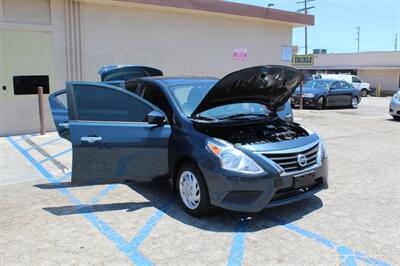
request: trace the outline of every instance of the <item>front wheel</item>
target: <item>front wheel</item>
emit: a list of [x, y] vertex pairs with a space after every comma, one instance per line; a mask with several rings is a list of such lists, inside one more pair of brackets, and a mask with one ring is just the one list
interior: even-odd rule
[[185, 211], [191, 215], [196, 216], [204, 216], [210, 214], [212, 210], [212, 205], [211, 207], [207, 186], [205, 180], [201, 172], [195, 164], [191, 163], [185, 163], [179, 168], [178, 175], [176, 179], [177, 184], [176, 185], [178, 192], [180, 201]]
[[367, 89], [362, 89], [361, 91], [361, 95], [362, 97], [366, 97], [368, 94], [368, 93]]
[[325, 101], [323, 97], [320, 97], [317, 102], [316, 104], [316, 108], [319, 110], [322, 110], [323, 109], [325, 105]]
[[400, 121], [400, 116], [392, 116], [395, 121]]
[[353, 96], [351, 100], [351, 108], [356, 109], [358, 108], [358, 104], [359, 102], [357, 97]]

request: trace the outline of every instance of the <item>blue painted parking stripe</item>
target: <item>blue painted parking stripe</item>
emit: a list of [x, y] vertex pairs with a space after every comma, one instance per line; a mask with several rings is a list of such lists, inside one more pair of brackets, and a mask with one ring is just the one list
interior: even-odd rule
[[41, 161], [37, 162], [40, 164], [44, 163], [45, 162], [60, 156], [71, 151], [72, 149], [73, 148], [68, 148], [68, 149], [54, 155], [46, 158]]
[[269, 219], [291, 231], [297, 233], [301, 235], [317, 242], [327, 247], [335, 250], [339, 254], [341, 261], [342, 265], [347, 266], [353, 266], [357, 265], [357, 260], [362, 261], [371, 265], [387, 266], [391, 266], [391, 265], [383, 261], [367, 256], [362, 253], [355, 251], [352, 249], [344, 246], [338, 245], [324, 237], [314, 233], [310, 232], [299, 227], [291, 223], [285, 221], [277, 217], [269, 215], [265, 215], [265, 218]]
[[[114, 243], [118, 249], [126, 255], [133, 262], [139, 265], [152, 265], [152, 263], [140, 253], [137, 249], [142, 242], [149, 234], [154, 227], [161, 219], [165, 215], [165, 211], [170, 207], [169, 202], [167, 204], [161, 207], [148, 221], [135, 237], [129, 243], [117, 233], [106, 223], [100, 219], [93, 213], [84, 213], [83, 216], [106, 237]], [[11, 137], [7, 137], [7, 140], [33, 164], [36, 169], [51, 183], [59, 183], [59, 179], [54, 178], [51, 174], [24, 149]], [[69, 201], [75, 205], [82, 205], [79, 199], [74, 196], [67, 188], [57, 188], [58, 191], [68, 198]]]
[[116, 188], [117, 188], [118, 185], [116, 184], [111, 184], [113, 185], [109, 185], [101, 191], [94, 197], [90, 200], [90, 204], [95, 204], [103, 198], [110, 192]]
[[130, 244], [134, 249], [138, 248], [143, 241], [148, 235], [152, 230], [154, 227], [161, 219], [165, 214], [165, 212], [170, 208], [170, 204], [168, 201], [167, 203], [161, 206], [160, 210], [157, 211], [148, 221], [135, 237], [131, 240]]
[[242, 219], [240, 219], [237, 224], [235, 229], [235, 233], [233, 239], [229, 257], [228, 258], [228, 266], [240, 266], [242, 263], [244, 251], [245, 239], [247, 228], [247, 221]]
[[51, 140], [41, 144], [34, 146], [31, 147], [26, 149], [26, 151], [27, 151], [38, 148], [39, 147], [45, 146], [51, 144], [60, 140], [61, 140], [61, 138], [57, 138], [52, 140]]

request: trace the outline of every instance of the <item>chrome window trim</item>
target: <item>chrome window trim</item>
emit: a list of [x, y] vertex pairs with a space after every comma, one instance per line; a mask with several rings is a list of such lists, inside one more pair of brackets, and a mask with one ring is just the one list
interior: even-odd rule
[[[154, 124], [150, 124], [147, 122], [138, 122], [120, 121], [106, 121], [88, 120], [71, 120], [68, 122], [72, 123], [71, 122], [91, 123], [95, 123], [94, 124], [100, 123], [111, 124], [136, 124], [141, 125], [158, 126]], [[170, 126], [170, 124], [166, 124], [164, 125]]]

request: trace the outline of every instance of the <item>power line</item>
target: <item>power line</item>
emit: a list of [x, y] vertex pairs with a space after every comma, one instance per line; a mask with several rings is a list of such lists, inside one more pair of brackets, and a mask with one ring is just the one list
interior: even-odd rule
[[[307, 7], [308, 2], [316, 1], [314, 0], [304, 0], [296, 3], [299, 4], [304, 4], [304, 8], [297, 10], [297, 12], [303, 12], [304, 10], [304, 14], [308, 15], [308, 10], [315, 8], [315, 6]], [[307, 38], [308, 38], [307, 26], [305, 26], [305, 54], [308, 54], [308, 42]]]

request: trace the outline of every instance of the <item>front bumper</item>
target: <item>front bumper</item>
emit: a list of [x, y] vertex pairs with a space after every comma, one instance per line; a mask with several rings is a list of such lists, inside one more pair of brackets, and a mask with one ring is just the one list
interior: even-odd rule
[[[303, 97], [303, 106], [316, 106], [317, 100], [315, 98], [311, 97]], [[290, 99], [291, 104], [294, 106], [299, 105], [300, 103], [300, 96], [295, 95], [297, 96], [292, 96]]]
[[[268, 173], [255, 176], [248, 176], [237, 174], [229, 173], [220, 169], [210, 169], [209, 166], [200, 166], [208, 185], [211, 204], [226, 209], [235, 211], [252, 213], [259, 212], [263, 209], [287, 204], [298, 201], [311, 196], [320, 191], [328, 188], [328, 162], [325, 158], [320, 163], [299, 171], [287, 174], [283, 173], [274, 172], [273, 167], [267, 171]], [[295, 180], [303, 177], [307, 177], [308, 182], [299, 187], [295, 187]]]
[[392, 99], [390, 103], [389, 112], [390, 115], [393, 116], [399, 116], [400, 118], [400, 101], [393, 99]]

